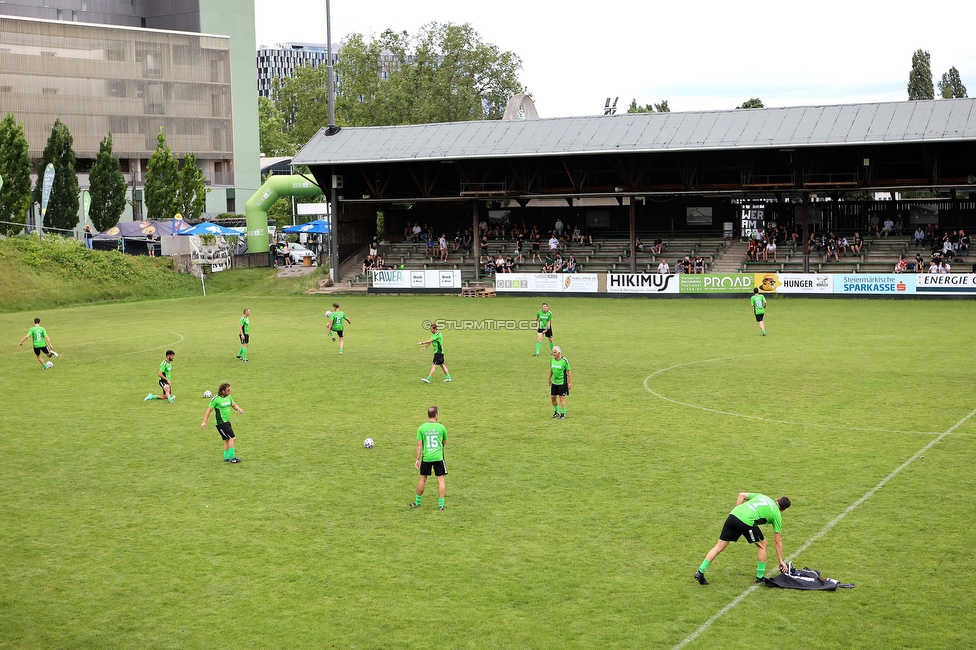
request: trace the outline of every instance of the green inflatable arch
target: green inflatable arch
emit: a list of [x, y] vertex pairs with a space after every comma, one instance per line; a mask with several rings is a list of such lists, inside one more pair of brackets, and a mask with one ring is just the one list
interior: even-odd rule
[[246, 202], [245, 207], [248, 252], [253, 253], [269, 252], [269, 240], [267, 222], [267, 211], [280, 197], [315, 197], [323, 194], [322, 189], [309, 178], [299, 175], [284, 175], [282, 176], [270, 176], [257, 192]]

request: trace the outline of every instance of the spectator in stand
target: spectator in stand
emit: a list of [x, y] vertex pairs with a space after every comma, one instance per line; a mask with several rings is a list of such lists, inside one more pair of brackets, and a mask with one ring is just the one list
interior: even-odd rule
[[653, 254], [658, 255], [662, 253], [664, 245], [662, 240], [659, 238], [655, 240], [650, 249]]
[[446, 233], [442, 233], [442, 234], [438, 240], [438, 243], [440, 255], [440, 259], [441, 263], [446, 263], [448, 259], [449, 253], [448, 246], [448, 242], [446, 238]]
[[890, 216], [886, 216], [882, 228], [882, 233], [884, 237], [888, 237], [892, 232], [894, 228], [894, 224]]
[[658, 274], [670, 274], [670, 267], [666, 259], [662, 258], [662, 259], [658, 266]]
[[950, 234], [947, 232], [942, 235], [942, 250], [943, 256], [951, 258], [953, 252], [951, 238]]
[[404, 242], [412, 237], [412, 223], [409, 221], [407, 221], [405, 226], [403, 235], [404, 237]]
[[582, 242], [582, 234], [579, 226], [575, 226], [573, 230], [571, 240], [573, 243], [577, 243]]
[[487, 221], [479, 221], [478, 228], [481, 236], [487, 235], [488, 229], [488, 225]]
[[894, 273], [903, 273], [907, 271], [908, 267], [908, 261], [903, 254], [900, 259], [896, 264], [894, 268]]
[[970, 237], [964, 232], [961, 228], [959, 231], [959, 253], [968, 253], [970, 250]]
[[436, 250], [437, 242], [433, 237], [429, 231], [424, 233], [424, 238], [426, 250], [426, 256], [432, 261], [434, 255]]
[[873, 212], [869, 220], [868, 231], [869, 235], [872, 231], [876, 234], [880, 234], [879, 232], [880, 218], [877, 212]]
[[750, 238], [748, 243], [746, 259], [748, 261], [758, 261], [758, 250], [756, 240]]
[[894, 226], [894, 234], [898, 236], [903, 235], [904, 227], [904, 221], [901, 213], [897, 213], [897, 215]]
[[925, 231], [925, 242], [929, 244], [930, 246], [934, 244], [934, 229], [932, 224], [927, 224]]
[[821, 247], [818, 239], [812, 230], [808, 239], [807, 246], [810, 251], [821, 252]]
[[931, 274], [939, 274], [939, 264], [942, 260], [936, 260], [934, 259], [930, 261], [928, 273]]
[[488, 235], [484, 234], [481, 238], [481, 244], [480, 242], [481, 249], [483, 253], [487, 253], [489, 246], [489, 242]]
[[458, 230], [453, 241], [453, 249], [456, 253], [462, 247], [463, 243], [463, 238], [461, 234], [460, 230]]
[[583, 231], [582, 236], [581, 244], [589, 246], [593, 246], [593, 239], [592, 234], [588, 231]]
[[933, 228], [933, 236], [932, 238], [933, 248], [937, 247], [941, 249], [942, 242], [943, 238], [943, 233], [940, 228], [938, 224], [935, 224]]
[[500, 251], [494, 263], [496, 273], [502, 273], [506, 272], [506, 261], [503, 254]]
[[564, 269], [566, 273], [575, 273], [577, 269], [577, 266], [575, 258], [573, 254], [570, 254]]
[[939, 272], [942, 274], [949, 274], [951, 271], [951, 266], [947, 260], [943, 260], [939, 266]]
[[559, 248], [560, 244], [558, 238], [553, 234], [548, 243], [550, 253], [555, 253]]
[[637, 252], [644, 252], [644, 245], [640, 238], [636, 236], [635, 241], [635, 248]]
[[485, 264], [485, 274], [489, 275], [496, 272], [496, 265], [495, 261], [489, 256]]
[[558, 251], [557, 251], [553, 260], [552, 272], [557, 273], [562, 271], [564, 267], [564, 262], [561, 256]]
[[561, 218], [557, 217], [555, 224], [553, 233], [555, 238], [561, 238], [563, 235], [564, 225]]
[[543, 263], [542, 273], [553, 273], [554, 258], [552, 253], [548, 253]]
[[777, 260], [777, 252], [776, 239], [772, 238], [767, 241], [766, 246], [763, 252], [763, 260], [768, 262], [768, 256], [772, 254], [773, 261], [776, 262]]
[[920, 253], [916, 252], [916, 253], [912, 267], [915, 273], [925, 273], [925, 265], [924, 260]]
[[365, 274], [371, 270], [373, 270], [375, 265], [375, 260], [372, 255], [368, 255], [363, 261], [362, 270], [363, 274]]
[[511, 273], [515, 270], [516, 263], [513, 257], [510, 254], [506, 259], [506, 272]]
[[846, 257], [846, 253], [851, 249], [851, 247], [846, 237], [840, 236], [837, 240], [837, 245], [838, 251]]
[[524, 256], [523, 254], [524, 250], [525, 242], [521, 235], [520, 235], [516, 242], [514, 254], [514, 260], [520, 263], [524, 262]]
[[861, 255], [864, 243], [863, 239], [859, 234], [859, 232], [855, 232], [853, 238], [851, 246], [851, 251], [857, 255]]
[[705, 261], [697, 252], [693, 264], [693, 272], [696, 274], [705, 274]]
[[925, 233], [921, 226], [919, 225], [914, 232], [913, 239], [916, 250], [924, 245], [925, 237]]
[[530, 238], [532, 253], [532, 262], [538, 261], [542, 263], [541, 250], [540, 252], [541, 244], [541, 238], [539, 233], [534, 226]]
[[420, 224], [418, 222], [413, 225], [411, 232], [412, 234], [412, 239], [415, 243], [421, 241], [421, 237], [422, 231]]
[[955, 255], [959, 250], [959, 242], [960, 238], [958, 230], [954, 230], [950, 237], [950, 241], [952, 245], [952, 250]]
[[462, 248], [467, 251], [473, 251], [473, 240], [470, 229], [466, 229], [464, 235], [462, 243]]

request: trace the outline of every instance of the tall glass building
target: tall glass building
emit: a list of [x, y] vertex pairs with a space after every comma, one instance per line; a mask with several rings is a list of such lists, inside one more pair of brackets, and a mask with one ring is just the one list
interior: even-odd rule
[[11, 112], [19, 123], [23, 121], [32, 158], [40, 159], [55, 119], [61, 118], [73, 135], [81, 188], [87, 188], [87, 168], [98, 152], [100, 140], [110, 132], [135, 204], [128, 218], [141, 217], [142, 187], [147, 160], [156, 147], [160, 127], [177, 158], [193, 153], [208, 183], [207, 212], [242, 212], [244, 201], [260, 187], [256, 79], [253, 62], [254, 34], [253, 0], [173, 0], [165, 3], [146, 0], [9, 0], [0, 3], [0, 112]]

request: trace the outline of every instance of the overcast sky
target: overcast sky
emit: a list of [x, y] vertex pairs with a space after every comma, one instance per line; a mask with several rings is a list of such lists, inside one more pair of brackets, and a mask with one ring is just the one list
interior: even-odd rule
[[[642, 105], [667, 99], [672, 111], [731, 109], [750, 98], [759, 96], [767, 107], [905, 100], [912, 55], [917, 48], [930, 51], [934, 83], [954, 65], [972, 96], [976, 96], [976, 49], [970, 36], [974, 13], [970, 2], [933, 0], [909, 5], [851, 0], [822, 0], [818, 3], [701, 1], [693, 2], [526, 0], [519, 2], [460, 2], [456, 0], [331, 0], [332, 34], [334, 44], [350, 33], [378, 35], [388, 28], [413, 34], [426, 22], [470, 23], [485, 41], [516, 53], [524, 62], [520, 77], [532, 95], [541, 118], [601, 114], [606, 97], [619, 97], [618, 112], [625, 112], [632, 98]], [[257, 45], [326, 41], [325, 0], [255, 0]]]

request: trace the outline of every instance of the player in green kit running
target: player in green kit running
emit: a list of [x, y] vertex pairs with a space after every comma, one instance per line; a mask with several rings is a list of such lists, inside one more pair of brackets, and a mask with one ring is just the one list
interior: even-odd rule
[[230, 397], [231, 385], [227, 382], [220, 384], [217, 395], [210, 401], [200, 428], [205, 429], [211, 412], [216, 411], [216, 428], [224, 443], [224, 462], [235, 463], [240, 463], [241, 459], [237, 458], [235, 454], [235, 435], [229, 419], [230, 409], [232, 408], [243, 415], [243, 409]]
[[765, 296], [761, 294], [758, 287], [754, 289], [754, 293], [751, 299], [751, 303], [754, 310], [755, 316], [761, 330], [762, 336], [766, 336], [766, 331], [764, 321], [764, 316], [766, 304], [766, 300]]
[[50, 349], [51, 343], [46, 331], [40, 324], [40, 318], [34, 318], [34, 325], [20, 342], [18, 347], [22, 346], [28, 339], [32, 340], [34, 352], [43, 369], [47, 369], [46, 362], [41, 359], [41, 354], [45, 354], [50, 358], [59, 356], [58, 353]]
[[440, 366], [445, 374], [444, 382], [451, 382], [452, 380], [445, 362], [442, 333], [438, 332], [438, 327], [436, 323], [431, 323], [430, 330], [432, 335], [430, 339], [417, 343], [425, 349], [429, 346], [433, 345], [434, 351], [432, 366], [429, 374], [426, 378], [422, 378], [422, 381], [429, 384], [432, 379], [437, 367]]
[[249, 319], [250, 311], [249, 309], [243, 309], [243, 315], [239, 322], [239, 336], [241, 344], [237, 358], [244, 362], [248, 362], [247, 355], [247, 351], [249, 343], [249, 329], [250, 323]]
[[709, 584], [704, 574], [713, 560], [732, 542], [736, 542], [743, 535], [749, 543], [757, 545], [757, 583], [763, 582], [766, 567], [767, 553], [767, 545], [759, 526], [765, 524], [773, 524], [774, 540], [780, 570], [786, 573], [787, 567], [784, 561], [782, 537], [782, 513], [792, 505], [790, 499], [784, 496], [775, 500], [763, 494], [740, 492], [737, 498], [737, 505], [730, 513], [721, 532], [719, 540], [709, 552], [694, 576], [701, 585]]
[[445, 477], [448, 473], [444, 459], [444, 447], [448, 436], [446, 427], [437, 422], [438, 410], [437, 406], [430, 406], [428, 410], [428, 421], [419, 427], [417, 431], [416, 457], [415, 466], [420, 472], [420, 476], [416, 492], [415, 500], [408, 505], [413, 508], [420, 507], [425, 488], [426, 481], [432, 470], [437, 478], [439, 495], [438, 508], [443, 511], [445, 507]]
[[344, 339], [344, 327], [343, 320], [351, 325], [351, 321], [346, 316], [344, 312], [339, 311], [339, 303], [333, 303], [333, 310], [331, 314], [330, 336], [334, 342], [336, 338], [333, 333], [338, 334], [339, 340], [339, 354], [343, 355]]
[[547, 303], [543, 303], [540, 310], [536, 313], [537, 327], [537, 342], [534, 356], [538, 357], [540, 354], [542, 340], [543, 336], [547, 337], [550, 345], [550, 350], [554, 348], [553, 337], [551, 326], [552, 314], [549, 310]]
[[164, 393], [157, 396], [151, 393], [146, 397], [144, 401], [150, 401], [156, 399], [165, 399], [172, 403], [174, 402], [176, 396], [172, 394], [172, 389], [170, 381], [172, 368], [172, 363], [175, 356], [175, 352], [171, 350], [167, 350], [164, 360], [160, 365], [158, 370], [159, 384]]
[[[567, 358], [563, 357], [559, 346], [553, 346], [549, 380], [552, 405], [554, 409], [553, 418], [566, 419], [566, 398], [569, 394], [571, 388], [572, 376], [571, 368]], [[556, 399], [561, 400], [558, 405]]]

